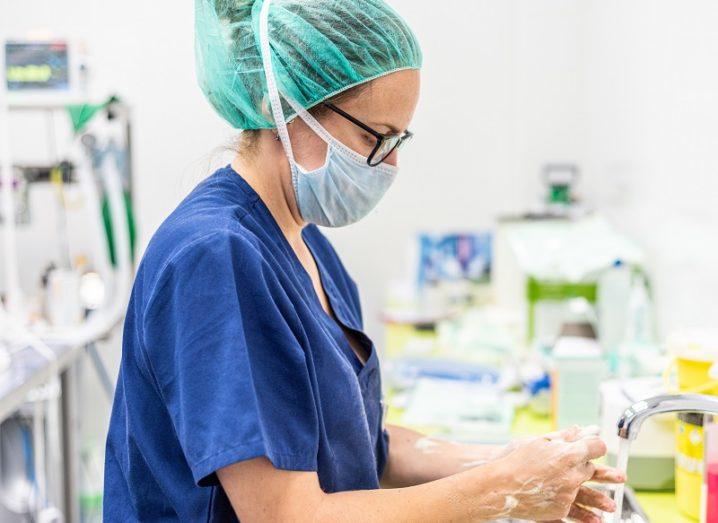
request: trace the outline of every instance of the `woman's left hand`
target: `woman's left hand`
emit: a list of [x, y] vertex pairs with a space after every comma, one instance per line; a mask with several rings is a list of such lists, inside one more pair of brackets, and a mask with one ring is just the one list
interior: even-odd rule
[[[537, 437], [527, 437], [514, 440], [503, 446], [472, 445], [460, 444], [428, 437], [407, 429], [389, 425], [389, 429], [391, 442], [389, 460], [383, 480], [383, 486], [396, 487], [403, 487], [425, 483], [465, 471], [470, 468], [480, 467], [505, 456], [537, 439]], [[590, 510], [613, 510], [615, 503], [604, 493], [584, 485], [580, 487], [571, 509], [569, 517], [585, 523], [600, 523], [601, 519]], [[555, 432], [539, 437], [545, 439], [561, 439], [567, 441], [574, 441], [588, 435], [596, 435], [596, 428], [582, 428], [577, 426], [561, 431]], [[625, 474], [611, 467], [596, 465], [595, 473], [590, 481], [601, 483], [625, 483]]]
[[[614, 501], [605, 493], [584, 485], [580, 488], [569, 513], [568, 517], [575, 520], [586, 523], [601, 523], [602, 519], [591, 510], [595, 509], [603, 511], [614, 511], [616, 507]], [[602, 465], [596, 465], [596, 469], [593, 476], [590, 480], [591, 482], [611, 484], [622, 483], [626, 482], [626, 477], [625, 473], [615, 468]], [[560, 437], [567, 441], [573, 441], [580, 438], [581, 429], [578, 426], [559, 433], [553, 434], [547, 436]], [[545, 522], [548, 523], [561, 523], [559, 522]]]

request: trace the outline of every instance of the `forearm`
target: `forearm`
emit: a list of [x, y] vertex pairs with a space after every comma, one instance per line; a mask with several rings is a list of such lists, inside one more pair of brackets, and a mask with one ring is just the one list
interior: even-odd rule
[[324, 494], [312, 520], [319, 522], [344, 522], [365, 521], [394, 523], [403, 521], [420, 522], [450, 521], [457, 522], [472, 522], [489, 521], [508, 516], [514, 507], [511, 497], [504, 494], [500, 484], [499, 476], [492, 466], [487, 466], [480, 475], [471, 470], [442, 479], [411, 487], [365, 491], [353, 491], [330, 494]]
[[414, 487], [349, 491], [327, 493], [322, 490], [316, 473], [278, 470], [265, 458], [256, 458], [218, 470], [218, 477], [240, 521], [251, 523], [257, 521], [291, 521], [300, 523], [345, 522], [381, 522], [488, 521], [507, 516], [516, 508], [511, 466], [499, 461], [478, 469], [471, 469], [453, 476]]
[[382, 485], [386, 487], [403, 487], [422, 484], [456, 474], [495, 459], [503, 447], [484, 445], [468, 445], [427, 437], [415, 431], [397, 426], [388, 426], [390, 444], [387, 465], [382, 478]]

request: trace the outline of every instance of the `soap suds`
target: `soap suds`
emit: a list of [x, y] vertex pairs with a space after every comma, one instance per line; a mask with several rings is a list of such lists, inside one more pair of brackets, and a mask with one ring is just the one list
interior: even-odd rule
[[507, 495], [505, 501], [504, 510], [506, 511], [510, 511], [514, 509], [518, 506], [519, 502], [517, 498], [513, 496], [509, 495]]
[[415, 443], [415, 448], [426, 454], [436, 453], [436, 448], [440, 444], [435, 440], [431, 438], [425, 437], [424, 438], [418, 439]]
[[472, 468], [478, 466], [484, 465], [488, 462], [485, 460], [476, 460], [474, 461], [464, 462], [462, 465], [463, 468]]

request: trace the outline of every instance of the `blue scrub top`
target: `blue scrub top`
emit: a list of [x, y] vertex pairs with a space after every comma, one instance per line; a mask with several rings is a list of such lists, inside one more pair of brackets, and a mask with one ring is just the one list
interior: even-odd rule
[[[356, 286], [327, 239], [312, 224], [303, 230], [303, 236], [316, 261], [324, 287], [337, 322], [324, 312], [309, 277], [258, 194], [228, 165], [201, 183], [164, 222], [150, 243], [137, 274], [125, 322], [122, 359], [106, 448], [104, 521], [237, 521], [215, 473], [219, 468], [264, 455], [277, 469], [317, 472], [322, 490], [329, 492], [378, 488], [388, 451], [386, 434], [382, 428], [381, 387], [377, 356], [370, 340], [363, 334], [360, 304]], [[353, 332], [370, 354], [366, 365], [361, 365], [338, 322]]]

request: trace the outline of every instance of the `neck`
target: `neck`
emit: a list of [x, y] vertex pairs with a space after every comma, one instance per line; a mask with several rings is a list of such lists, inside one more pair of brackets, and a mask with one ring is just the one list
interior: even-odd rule
[[250, 157], [238, 154], [232, 162], [232, 166], [261, 198], [292, 247], [301, 241], [301, 232], [306, 224], [301, 218], [297, 205], [291, 178], [291, 171], [281, 144], [272, 138], [267, 142], [266, 137], [262, 137], [255, 154]]

